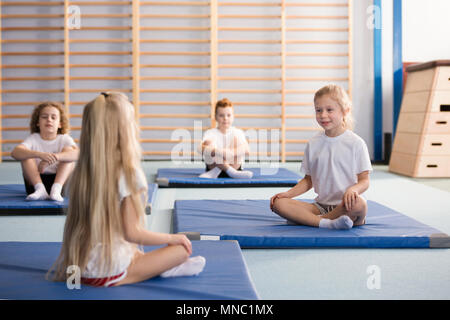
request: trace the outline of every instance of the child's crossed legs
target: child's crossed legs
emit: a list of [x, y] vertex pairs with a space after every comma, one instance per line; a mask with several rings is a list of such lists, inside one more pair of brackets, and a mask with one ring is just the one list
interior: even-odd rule
[[316, 227], [325, 227], [335, 229], [346, 229], [364, 224], [367, 211], [367, 203], [362, 197], [358, 196], [356, 202], [350, 211], [346, 209], [343, 203], [341, 203], [328, 213], [322, 214], [314, 204], [287, 198], [276, 198], [273, 205], [273, 211], [282, 217], [294, 223], [304, 225]]
[[62, 201], [64, 200], [61, 195], [62, 188], [64, 184], [70, 175], [74, 167], [74, 162], [60, 162], [57, 169], [56, 176], [50, 191], [50, 196], [45, 187], [41, 178], [41, 174], [39, 169], [36, 163], [35, 159], [31, 158], [26, 160], [21, 161], [22, 170], [25, 182], [35, 188], [35, 192], [28, 195], [27, 200], [43, 200], [50, 199], [58, 201]]

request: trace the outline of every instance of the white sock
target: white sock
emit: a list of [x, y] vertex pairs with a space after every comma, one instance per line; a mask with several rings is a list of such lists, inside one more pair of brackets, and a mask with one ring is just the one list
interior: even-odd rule
[[177, 266], [162, 273], [160, 276], [165, 278], [170, 277], [185, 276], [189, 276], [198, 275], [204, 268], [206, 261], [204, 257], [202, 256], [195, 256], [197, 257], [192, 257], [190, 258], [185, 262]]
[[62, 185], [58, 183], [54, 183], [52, 186], [50, 194], [50, 199], [61, 202], [65, 201], [64, 200], [61, 194], [62, 189]]
[[237, 170], [234, 168], [230, 166], [227, 170], [226, 172], [231, 178], [240, 179], [248, 179], [252, 178], [253, 174], [253, 172], [245, 170], [241, 171]]
[[38, 183], [34, 186], [35, 192], [27, 196], [26, 199], [27, 201], [46, 200], [50, 197], [49, 196], [43, 183]]
[[338, 218], [333, 220], [322, 218], [319, 223], [319, 228], [338, 229], [343, 230], [347, 229], [351, 229], [353, 226], [353, 221], [347, 215], [343, 215]]
[[208, 178], [213, 179], [217, 178], [220, 174], [221, 173], [221, 169], [218, 167], [214, 167], [214, 168], [204, 173], [199, 176], [201, 178]]

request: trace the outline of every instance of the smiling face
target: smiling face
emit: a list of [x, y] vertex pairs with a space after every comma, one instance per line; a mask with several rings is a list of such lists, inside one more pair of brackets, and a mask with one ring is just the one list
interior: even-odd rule
[[55, 138], [58, 132], [58, 129], [61, 128], [60, 115], [60, 111], [56, 108], [51, 106], [47, 106], [40, 111], [39, 117], [37, 126], [39, 127], [41, 136], [45, 139], [46, 138]]
[[316, 119], [320, 126], [324, 129], [327, 136], [333, 137], [337, 136], [341, 134], [345, 131], [344, 120], [345, 115], [342, 109], [338, 103], [328, 95], [324, 95], [316, 99], [315, 104], [315, 109]]
[[234, 120], [234, 116], [233, 109], [232, 107], [219, 107], [221, 108], [217, 108], [215, 118], [217, 122], [218, 128], [221, 131], [225, 131], [231, 127]]

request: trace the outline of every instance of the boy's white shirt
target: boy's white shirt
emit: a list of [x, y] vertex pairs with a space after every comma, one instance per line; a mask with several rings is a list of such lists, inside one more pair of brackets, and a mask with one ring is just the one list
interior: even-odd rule
[[347, 189], [358, 182], [357, 175], [365, 171], [372, 171], [369, 153], [366, 145], [363, 139], [351, 131], [347, 129], [344, 133], [336, 137], [327, 137], [323, 131], [310, 139], [305, 150], [304, 157], [302, 162], [301, 171], [306, 175], [310, 175], [314, 189], [318, 195], [315, 200], [321, 204], [332, 205], [337, 205], [341, 203], [344, 194]]
[[[218, 128], [213, 128], [206, 131], [202, 139], [202, 143], [207, 140], [210, 140], [214, 146], [218, 149], [228, 149], [236, 147], [234, 144], [234, 138], [237, 138], [239, 145], [247, 143], [247, 141], [244, 132], [240, 129], [234, 127], [230, 127], [224, 135]], [[220, 163], [222, 160], [215, 157], [211, 157], [206, 154], [205, 157], [205, 161], [207, 164], [216, 163]], [[245, 155], [238, 156], [238, 163], [243, 163]]]

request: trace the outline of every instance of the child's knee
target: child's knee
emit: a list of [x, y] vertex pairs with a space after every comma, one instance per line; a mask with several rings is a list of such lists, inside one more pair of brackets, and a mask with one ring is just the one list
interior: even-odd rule
[[189, 253], [186, 248], [182, 245], [177, 245], [176, 247], [179, 258], [182, 262], [186, 261], [189, 257], [190, 256]]
[[35, 159], [31, 158], [23, 160], [19, 161], [21, 162], [22, 168], [27, 169], [37, 169], [37, 167]]
[[367, 203], [365, 199], [360, 196], [358, 196], [357, 200], [354, 206], [348, 215], [353, 221], [355, 226], [362, 225], [365, 223], [365, 219], [367, 211]]
[[356, 207], [355, 210], [362, 213], [366, 214], [367, 210], [367, 203], [365, 199], [363, 197], [359, 196], [358, 196], [355, 207]]
[[282, 209], [287, 199], [285, 198], [275, 198], [273, 202], [273, 204], [272, 208], [275, 213], [279, 213]]
[[58, 162], [57, 165], [57, 170], [73, 170], [75, 167], [75, 162]]

